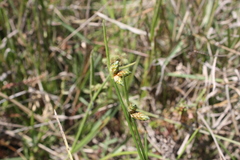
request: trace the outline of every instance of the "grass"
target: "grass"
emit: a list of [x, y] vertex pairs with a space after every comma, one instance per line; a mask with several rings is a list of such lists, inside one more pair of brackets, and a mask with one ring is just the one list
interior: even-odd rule
[[[240, 91], [238, 86], [240, 77], [239, 66], [240, 47], [239, 13], [240, 3], [236, 1], [227, 2], [221, 1], [148, 1], [144, 0], [138, 1], [89, 1], [65, 1], [61, 0], [53, 1], [33, 1], [25, 0], [21, 3], [13, 0], [3, 0], [0, 4], [0, 113], [0, 159], [25, 159], [29, 160], [38, 159], [139, 159], [143, 160], [168, 159], [240, 159], [238, 152], [239, 145], [239, 99]], [[128, 68], [132, 73], [124, 79], [124, 86], [115, 83], [109, 70], [110, 64], [120, 59], [120, 70]], [[127, 109], [130, 103], [136, 104], [139, 112], [149, 116], [150, 120], [146, 121], [134, 120]]]

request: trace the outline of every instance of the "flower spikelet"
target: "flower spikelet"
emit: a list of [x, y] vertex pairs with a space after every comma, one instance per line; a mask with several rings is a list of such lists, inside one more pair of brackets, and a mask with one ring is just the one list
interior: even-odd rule
[[132, 118], [139, 120], [145, 121], [150, 119], [148, 116], [142, 113], [137, 111], [137, 106], [132, 104], [130, 104], [128, 108], [128, 112]]
[[140, 112], [138, 112], [134, 113], [130, 114], [130, 115], [132, 118], [144, 121], [151, 119], [146, 115]]
[[123, 86], [124, 84], [122, 78], [119, 76], [115, 75], [113, 78], [115, 82]]
[[112, 75], [112, 77], [116, 83], [117, 83], [123, 86], [124, 84], [122, 78], [126, 77], [126, 76], [130, 75], [131, 72], [127, 69], [123, 70], [119, 70], [119, 62], [118, 60], [116, 61], [110, 65], [110, 71]]
[[119, 71], [119, 61], [115, 61], [114, 63], [110, 65], [110, 70], [113, 75], [117, 74]]
[[130, 104], [130, 106], [128, 108], [128, 112], [131, 114], [138, 112], [136, 111], [137, 107], [136, 105]]
[[116, 75], [121, 77], [125, 77], [131, 74], [131, 72], [130, 71], [126, 69], [126, 70], [119, 71]]

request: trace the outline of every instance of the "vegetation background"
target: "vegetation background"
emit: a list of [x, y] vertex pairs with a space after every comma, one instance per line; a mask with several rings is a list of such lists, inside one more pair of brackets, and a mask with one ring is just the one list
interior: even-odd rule
[[[115, 87], [108, 77], [109, 73], [107, 68], [106, 49], [104, 42], [106, 38], [112, 64], [116, 60], [120, 60], [122, 66], [135, 62], [133, 66], [129, 67], [132, 73], [125, 80], [125, 87], [119, 86], [121, 96], [127, 95], [127, 100], [137, 105], [139, 109], [151, 118], [147, 121], [135, 121], [148, 159], [197, 159], [201, 160], [220, 159], [240, 159], [239, 148], [240, 91], [239, 87], [240, 73], [240, 2], [236, 0], [194, 0], [98, 0], [1, 0], [0, 5], [0, 125], [0, 158], [19, 160], [48, 159], [115, 159], [144, 159], [138, 153], [127, 123], [122, 111]], [[63, 143], [65, 137], [72, 153], [66, 150], [67, 142]], [[104, 35], [103, 25], [105, 23], [106, 35]], [[121, 88], [125, 88], [128, 93], [124, 93]], [[62, 121], [60, 127], [56, 120]], [[57, 116], [53, 113], [56, 109]], [[61, 125], [64, 135], [60, 130]]]

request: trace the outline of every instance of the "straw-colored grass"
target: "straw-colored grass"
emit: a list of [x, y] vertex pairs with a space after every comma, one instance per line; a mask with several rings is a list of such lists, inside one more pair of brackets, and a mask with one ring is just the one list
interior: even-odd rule
[[[0, 113], [0, 159], [22, 159], [26, 160], [41, 159], [71, 159], [78, 160], [103, 159], [139, 159], [144, 160], [171, 159], [230, 159], [235, 160], [240, 159], [239, 152], [239, 99], [240, 91], [239, 87], [240, 75], [240, 31], [239, 27], [240, 3], [233, 0], [203, 1], [150, 0], [132, 1], [82, 0], [68, 1], [64, 0], [48, 1], [39, 0], [35, 1], [27, 0], [23, 1], [3, 0], [0, 4]], [[113, 78], [120, 73], [111, 73], [110, 65], [119, 60], [119, 71], [129, 69], [127, 77], [121, 76]], [[129, 111], [130, 104], [136, 104], [137, 108]], [[144, 115], [144, 121], [134, 119]], [[120, 84], [115, 82], [121, 80]]]

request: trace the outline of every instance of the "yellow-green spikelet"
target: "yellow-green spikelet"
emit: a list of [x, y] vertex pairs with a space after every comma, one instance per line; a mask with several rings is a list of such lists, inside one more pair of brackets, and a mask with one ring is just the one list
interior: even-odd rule
[[114, 75], [118, 73], [119, 71], [119, 61], [116, 61], [110, 65], [110, 72]]
[[144, 121], [151, 119], [146, 115], [140, 112], [138, 112], [134, 113], [130, 114], [130, 115], [132, 118]]
[[138, 112], [136, 111], [137, 107], [136, 105], [130, 104], [128, 108], [128, 112], [131, 114]]
[[113, 78], [115, 82], [123, 86], [124, 84], [122, 78], [119, 76], [115, 75]]
[[130, 71], [126, 69], [127, 70], [122, 70], [117, 73], [116, 75], [121, 77], [125, 77], [131, 74], [131, 72]]

